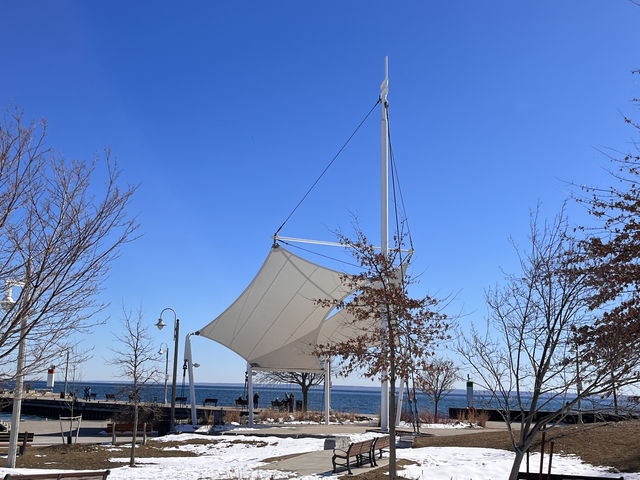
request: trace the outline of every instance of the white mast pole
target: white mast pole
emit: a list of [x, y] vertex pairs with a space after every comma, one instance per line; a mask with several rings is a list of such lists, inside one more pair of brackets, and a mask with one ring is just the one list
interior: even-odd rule
[[253, 398], [253, 372], [251, 364], [247, 361], [247, 389], [248, 387], [247, 393], [247, 397], [248, 417], [249, 427], [254, 427], [254, 410], [253, 405], [254, 407]]
[[[380, 129], [381, 136], [380, 140], [381, 152], [380, 160], [381, 178], [381, 250], [384, 255], [388, 255], [388, 140], [387, 136], [388, 126], [387, 110], [388, 80], [388, 58], [386, 55], [385, 60], [385, 78], [381, 85], [380, 99], [382, 104], [381, 131]], [[381, 382], [381, 404], [380, 419], [381, 431], [388, 432], [389, 410], [388, 406], [389, 396], [389, 386], [386, 379]], [[386, 326], [386, 319], [382, 316], [381, 321], [384, 329]]]
[[189, 379], [189, 387], [191, 403], [191, 411], [192, 425], [195, 426], [197, 425], [197, 410], [195, 394], [195, 388], [193, 366], [193, 362], [191, 348], [191, 337], [192, 333], [190, 333], [186, 336], [185, 345], [185, 351], [184, 355], [187, 362], [188, 371]]
[[331, 386], [331, 378], [330, 361], [330, 357], [325, 358], [324, 386], [324, 401], [325, 423], [328, 426], [330, 422], [330, 408]]

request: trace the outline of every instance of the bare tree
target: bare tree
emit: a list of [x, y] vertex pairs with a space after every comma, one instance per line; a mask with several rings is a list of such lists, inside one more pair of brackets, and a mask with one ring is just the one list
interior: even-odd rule
[[[315, 353], [322, 357], [337, 356], [342, 362], [341, 374], [346, 375], [358, 370], [368, 377], [378, 377], [389, 382], [389, 418], [395, 418], [396, 402], [396, 381], [407, 377], [414, 370], [427, 368], [437, 342], [445, 338], [448, 326], [445, 315], [437, 311], [438, 301], [432, 297], [412, 298], [407, 292], [408, 285], [412, 283], [412, 278], [406, 273], [407, 259], [402, 257], [401, 241], [396, 238], [395, 245], [387, 254], [378, 251], [370, 245], [362, 232], [358, 232], [355, 241], [339, 235], [340, 242], [349, 246], [357, 262], [362, 267], [361, 272], [355, 275], [343, 275], [341, 279], [347, 290], [356, 292], [345, 300], [318, 299], [318, 304], [335, 307], [345, 311], [351, 320], [347, 327], [357, 331], [359, 335], [317, 347]], [[390, 443], [389, 478], [396, 479], [395, 420], [389, 423]]]
[[105, 307], [96, 297], [120, 246], [134, 238], [138, 224], [125, 212], [136, 188], [129, 186], [123, 189], [118, 186], [119, 172], [107, 149], [103, 159], [95, 158], [92, 162], [68, 161], [46, 145], [46, 122], [24, 124], [21, 112], [9, 112], [0, 121], [0, 279], [24, 285], [14, 303], [5, 303], [0, 314], [0, 379], [14, 378], [18, 346], [26, 339], [28, 347], [27, 361], [20, 375], [42, 368], [67, 347], [70, 333], [83, 331], [99, 321], [93, 316]]
[[[68, 445], [72, 443], [74, 414], [76, 413], [76, 408], [78, 404], [77, 393], [78, 384], [82, 379], [82, 371], [81, 366], [92, 358], [92, 349], [81, 349], [76, 345], [71, 347], [65, 352], [66, 356], [65, 367], [65, 381], [63, 394], [65, 399], [64, 404], [69, 412], [69, 429], [66, 436]], [[66, 396], [67, 388], [69, 381], [72, 386], [71, 396]]]
[[132, 313], [123, 309], [124, 316], [123, 321], [124, 332], [119, 335], [113, 335], [120, 348], [111, 349], [114, 355], [110, 363], [118, 368], [122, 377], [131, 381], [128, 395], [133, 404], [133, 434], [130, 457], [130, 466], [135, 466], [135, 451], [140, 400], [142, 392], [148, 384], [156, 382], [159, 374], [157, 354], [153, 345], [147, 329], [143, 324], [143, 319], [141, 311], [138, 312], [136, 320], [132, 318]]
[[322, 384], [324, 380], [324, 374], [309, 372], [293, 372], [271, 371], [259, 371], [255, 382], [261, 383], [274, 384], [279, 384], [283, 383], [288, 384], [294, 384], [300, 386], [302, 391], [303, 411], [308, 411], [308, 394], [311, 387]]
[[[531, 215], [530, 244], [527, 253], [517, 249], [521, 271], [513, 275], [507, 275], [505, 286], [487, 291], [486, 297], [489, 313], [486, 333], [481, 333], [473, 326], [471, 336], [463, 336], [458, 349], [480, 379], [481, 386], [491, 394], [490, 403], [497, 405], [506, 423], [516, 455], [509, 478], [515, 480], [524, 456], [541, 430], [552, 428], [564, 419], [582, 399], [608, 392], [614, 382], [621, 387], [637, 380], [631, 367], [638, 361], [637, 350], [624, 358], [611, 359], [596, 348], [576, 348], [576, 331], [593, 323], [588, 308], [591, 292], [585, 275], [574, 268], [576, 242], [568, 236], [569, 229], [563, 213], [557, 216], [553, 222], [540, 225], [537, 211]], [[574, 394], [578, 380], [581, 388]]]
[[[595, 294], [591, 297], [590, 308], [600, 316], [595, 325], [582, 329], [579, 338], [583, 343], [593, 341], [600, 351], [609, 352], [614, 357], [620, 357], [622, 349], [635, 349], [640, 338], [640, 262], [640, 142], [636, 139], [627, 151], [609, 154], [612, 165], [610, 170], [612, 185], [605, 187], [582, 187], [585, 195], [577, 200], [588, 206], [589, 212], [597, 222], [594, 228], [580, 228], [589, 235], [580, 243], [579, 270], [586, 275], [589, 285], [593, 287]], [[625, 123], [632, 128], [636, 136], [640, 131], [640, 124], [625, 116]], [[617, 411], [617, 390], [615, 382], [611, 391]], [[636, 98], [632, 100], [636, 107], [640, 107], [640, 99]], [[640, 76], [640, 69], [632, 73]]]
[[458, 368], [451, 360], [436, 359], [432, 361], [428, 370], [420, 374], [416, 379], [420, 389], [434, 402], [434, 418], [437, 423], [438, 420], [438, 407], [441, 401], [447, 397], [453, 389], [454, 383], [460, 378], [458, 374]]

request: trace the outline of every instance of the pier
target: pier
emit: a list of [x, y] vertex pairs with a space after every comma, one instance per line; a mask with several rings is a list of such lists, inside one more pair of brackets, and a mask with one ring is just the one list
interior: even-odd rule
[[[120, 415], [124, 414], [134, 406], [132, 402], [111, 399], [107, 400], [98, 399], [84, 400], [78, 398], [74, 400], [71, 396], [63, 398], [50, 392], [27, 392], [22, 400], [22, 414], [57, 419], [61, 416], [71, 416], [73, 410], [73, 415], [81, 415], [84, 420], [111, 420]], [[211, 406], [196, 406], [198, 423], [221, 423], [224, 410], [239, 410], [233, 407]], [[139, 408], [152, 412], [153, 423], [169, 419], [170, 413], [170, 405], [156, 402], [139, 402]], [[184, 403], [176, 403], [175, 416], [177, 421], [187, 420], [191, 418], [191, 405]], [[11, 412], [13, 405], [13, 397], [11, 393], [0, 393], [0, 412]]]

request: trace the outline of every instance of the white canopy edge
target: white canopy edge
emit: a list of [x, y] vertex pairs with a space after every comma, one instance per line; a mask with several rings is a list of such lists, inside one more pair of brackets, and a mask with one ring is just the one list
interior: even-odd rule
[[328, 338], [329, 332], [340, 328], [334, 321], [325, 323], [333, 308], [319, 305], [317, 301], [323, 299], [342, 300], [352, 293], [345, 288], [343, 280], [345, 273], [325, 268], [293, 254], [283, 247], [275, 244], [271, 249], [259, 272], [242, 294], [221, 314], [199, 331], [199, 335], [209, 338], [231, 349], [251, 364], [253, 368], [262, 370], [323, 372], [323, 366], [314, 351], [324, 326], [323, 339]]

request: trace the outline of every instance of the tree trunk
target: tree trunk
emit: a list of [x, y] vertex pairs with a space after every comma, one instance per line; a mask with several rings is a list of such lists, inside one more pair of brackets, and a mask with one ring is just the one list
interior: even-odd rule
[[132, 441], [129, 466], [131, 467], [135, 466], [135, 452], [137, 435], [138, 413], [138, 405], [137, 392], [134, 398], [134, 407], [133, 424]]
[[434, 422], [437, 423], [438, 423], [438, 400], [434, 400]]
[[516, 454], [509, 477], [509, 480], [517, 480], [517, 478], [524, 455], [521, 451], [517, 451]]
[[619, 411], [618, 407], [617, 392], [616, 384], [614, 379], [613, 372], [611, 376], [612, 380], [612, 390], [614, 405], [614, 412], [617, 416]]
[[395, 480], [396, 476], [396, 396], [395, 391], [396, 381], [395, 362], [392, 354], [390, 365], [390, 375], [389, 382], [390, 384], [388, 421], [390, 441], [389, 456], [389, 480]]
[[308, 394], [309, 386], [307, 385], [303, 385], [302, 387], [303, 407], [303, 412], [307, 412], [308, 404]]

